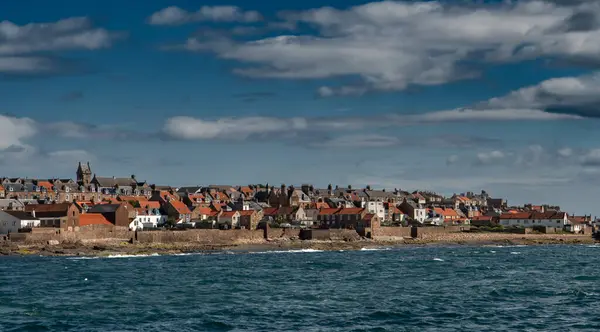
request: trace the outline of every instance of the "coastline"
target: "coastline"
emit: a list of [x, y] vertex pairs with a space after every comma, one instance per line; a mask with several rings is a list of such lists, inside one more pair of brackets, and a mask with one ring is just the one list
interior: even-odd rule
[[486, 233], [450, 233], [420, 239], [404, 238], [394, 238], [370, 240], [366, 239], [351, 241], [328, 241], [281, 239], [215, 244], [185, 242], [169, 243], [131, 244], [125, 241], [116, 239], [109, 239], [86, 242], [52, 244], [21, 244], [6, 242], [0, 244], [0, 256], [69, 256], [100, 257], [126, 255], [169, 255], [208, 252], [221, 252], [225, 251], [241, 253], [264, 251], [303, 250], [336, 251], [342, 250], [346, 251], [368, 249], [415, 246], [464, 245], [474, 246], [495, 245], [557, 245], [592, 244], [597, 243], [588, 235], [550, 234], [526, 234]]

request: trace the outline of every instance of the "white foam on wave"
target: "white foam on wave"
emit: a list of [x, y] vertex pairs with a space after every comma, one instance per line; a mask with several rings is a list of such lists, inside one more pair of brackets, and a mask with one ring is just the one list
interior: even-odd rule
[[444, 262], [444, 260], [440, 258], [433, 258], [433, 262], [434, 261]]
[[90, 257], [92, 256], [84, 257], [71, 257], [67, 259], [72, 260], [82, 260], [101, 259], [122, 258], [139, 258], [150, 257], [154, 257], [161, 256], [157, 253], [152, 253], [154, 254], [140, 255], [134, 255], [120, 254], [104, 256], [100, 257], [101, 256], [96, 256]]
[[497, 252], [493, 250], [491, 251], [489, 252], [491, 253], [495, 253]]
[[280, 250], [255, 252], [250, 252], [250, 254], [272, 254], [291, 253], [311, 253], [324, 252], [324, 250], [308, 249], [299, 249], [297, 250]]
[[511, 252], [511, 254], [516, 255], [522, 254], [519, 252]]
[[364, 251], [384, 251], [391, 250], [391, 248], [362, 248], [359, 250]]

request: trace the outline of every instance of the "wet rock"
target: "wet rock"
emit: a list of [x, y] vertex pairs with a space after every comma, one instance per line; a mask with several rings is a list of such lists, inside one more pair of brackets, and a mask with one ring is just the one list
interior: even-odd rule
[[59, 241], [57, 240], [50, 240], [46, 243], [49, 245], [59, 245]]

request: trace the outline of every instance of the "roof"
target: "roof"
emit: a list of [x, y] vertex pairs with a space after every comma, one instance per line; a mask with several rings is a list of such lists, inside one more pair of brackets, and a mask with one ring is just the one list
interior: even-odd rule
[[235, 214], [239, 212], [240, 211], [224, 211], [221, 215], [221, 217], [226, 218], [232, 218]]
[[365, 210], [362, 208], [343, 208], [339, 210], [334, 214], [343, 215], [351, 215], [360, 214]]
[[257, 211], [253, 210], [243, 210], [241, 211], [237, 211], [239, 212], [241, 216], [251, 216]]
[[96, 205], [92, 207], [88, 210], [88, 213], [113, 213], [122, 205], [120, 204], [99, 204], [101, 205]]
[[336, 213], [336, 212], [341, 209], [335, 208], [323, 208], [319, 210], [319, 215], [332, 215]]
[[168, 203], [180, 214], [190, 214], [191, 212], [187, 206], [182, 202], [175, 200], [173, 200]]
[[87, 214], [82, 214], [79, 219], [79, 226], [98, 225], [113, 225], [112, 223], [105, 218], [102, 214], [98, 213], [85, 213]]
[[160, 208], [160, 202], [152, 201], [143, 201], [139, 202], [141, 208], [145, 208], [158, 209]]
[[66, 214], [72, 203], [60, 203], [58, 204], [29, 204], [25, 206], [25, 211], [31, 212], [31, 211], [35, 210], [37, 215], [38, 213], [53, 212], [60, 212]]
[[95, 177], [95, 180], [100, 187], [113, 187], [118, 186], [122, 187], [127, 186], [131, 186], [136, 184], [136, 181], [130, 177], [128, 178], [103, 177]]
[[38, 181], [37, 184], [38, 187], [42, 187], [48, 190], [48, 191], [53, 190], [53, 186], [54, 187], [49, 181]]
[[472, 221], [490, 221], [494, 218], [491, 216], [476, 216], [471, 218]]
[[206, 207], [198, 207], [193, 211], [197, 211], [202, 215], [209, 215], [214, 211], [210, 208]]
[[267, 216], [272, 216], [277, 215], [278, 209], [279, 208], [270, 207], [268, 208], [264, 208], [263, 211], [264, 215]]
[[531, 213], [529, 212], [516, 212], [514, 213], [502, 213], [499, 217], [499, 219], [531, 219]]
[[372, 220], [374, 218], [375, 214], [368, 213], [370, 214], [365, 214], [365, 217], [364, 215], [363, 220]]
[[31, 213], [23, 211], [2, 211], [17, 218], [21, 220], [38, 220], [38, 218], [33, 217]]

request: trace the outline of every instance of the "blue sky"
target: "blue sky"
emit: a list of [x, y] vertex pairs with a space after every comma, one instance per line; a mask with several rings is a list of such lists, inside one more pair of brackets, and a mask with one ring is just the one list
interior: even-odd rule
[[327, 184], [434, 190], [447, 194], [485, 190], [496, 196], [506, 196], [510, 203], [555, 203], [574, 213], [600, 214], [595, 204], [600, 172], [600, 150], [598, 124], [600, 97], [600, 4], [595, 1], [525, 1], [503, 2], [435, 1], [291, 1], [274, 3], [254, 1], [106, 1], [60, 1], [24, 0], [0, 3], [0, 173], [6, 176], [73, 177], [77, 161], [92, 161], [93, 172], [106, 176], [127, 176], [133, 173], [151, 183], [179, 185], [226, 183]]

